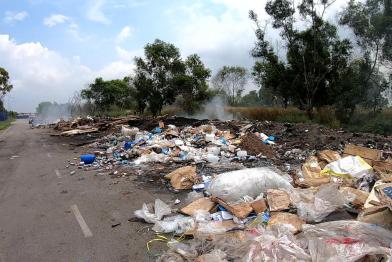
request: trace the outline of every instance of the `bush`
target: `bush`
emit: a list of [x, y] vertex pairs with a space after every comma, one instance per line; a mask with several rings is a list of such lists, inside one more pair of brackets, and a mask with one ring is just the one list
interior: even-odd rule
[[364, 132], [375, 133], [383, 135], [392, 135], [392, 108], [384, 109], [383, 111], [376, 115], [363, 110], [359, 110], [355, 113], [353, 117], [349, 123], [346, 128], [353, 132]]

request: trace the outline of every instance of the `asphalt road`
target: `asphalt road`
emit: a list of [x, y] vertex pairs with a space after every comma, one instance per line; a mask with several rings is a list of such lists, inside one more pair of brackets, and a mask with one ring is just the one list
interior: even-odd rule
[[[127, 222], [128, 218], [132, 217], [133, 211], [140, 208], [143, 202], [152, 202], [157, 196], [166, 201], [172, 201], [176, 197], [157, 191], [147, 190], [130, 178], [122, 178], [115, 180], [107, 176], [98, 176], [92, 172], [84, 172], [73, 167], [66, 168], [66, 161], [79, 155], [79, 152], [70, 149], [69, 145], [60, 143], [58, 138], [49, 136], [47, 129], [30, 129], [26, 120], [18, 120], [7, 130], [0, 132], [0, 262], [26, 261], [151, 261], [150, 257], [146, 255], [146, 242], [153, 237], [151, 232], [147, 232], [144, 224]], [[70, 175], [70, 170], [76, 170], [76, 175]], [[122, 223], [113, 228], [112, 224]]]

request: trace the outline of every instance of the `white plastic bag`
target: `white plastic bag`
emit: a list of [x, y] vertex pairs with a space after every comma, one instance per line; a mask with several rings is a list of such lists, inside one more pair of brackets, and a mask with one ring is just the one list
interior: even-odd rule
[[284, 189], [291, 190], [293, 187], [288, 181], [277, 173], [270, 169], [265, 167], [258, 168], [252, 168], [222, 173], [212, 180], [207, 190], [211, 194], [228, 202], [233, 202], [238, 200], [247, 195], [253, 198], [255, 198], [262, 193], [265, 193], [269, 189]]
[[165, 203], [161, 200], [156, 198], [154, 208], [157, 219], [161, 220], [165, 215], [169, 215], [171, 212], [171, 208]]
[[121, 134], [124, 136], [131, 136], [136, 135], [139, 131], [139, 129], [135, 127], [131, 128], [130, 128], [123, 126], [122, 126], [121, 130]]
[[338, 189], [338, 185], [334, 184], [328, 184], [320, 186], [319, 190], [315, 193], [309, 189], [297, 189], [293, 190], [290, 194], [291, 201], [297, 208], [297, 213], [300, 218], [308, 222], [320, 222], [331, 213], [345, 204], [345, 199], [342, 193]]
[[155, 223], [160, 220], [165, 216], [171, 214], [171, 210], [169, 206], [159, 199], [155, 199], [155, 205], [149, 204], [143, 204], [142, 209], [138, 210], [137, 209], [134, 213], [136, 217], [143, 219], [148, 223]]
[[341, 177], [348, 178], [354, 178], [358, 179], [372, 171], [372, 167], [368, 164], [361, 157], [357, 156], [348, 156], [330, 163], [326, 165], [320, 174], [324, 175], [324, 174]]
[[191, 230], [195, 228], [195, 223], [194, 218], [181, 215], [177, 215], [175, 216], [163, 218], [165, 219], [161, 221], [156, 221], [156, 222], [152, 229], [156, 232], [163, 233], [170, 233], [174, 232], [178, 234], [181, 234], [187, 231]]

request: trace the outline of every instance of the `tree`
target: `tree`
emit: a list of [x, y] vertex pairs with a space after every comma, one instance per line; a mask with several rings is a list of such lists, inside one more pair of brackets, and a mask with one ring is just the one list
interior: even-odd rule
[[185, 62], [185, 70], [184, 74], [179, 75], [175, 78], [175, 82], [178, 87], [179, 93], [182, 97], [182, 108], [188, 113], [193, 113], [199, 108], [201, 103], [210, 97], [210, 93], [208, 89], [207, 79], [210, 77], [211, 71], [207, 68], [205, 66], [198, 55], [194, 54], [189, 56], [188, 56]]
[[139, 113], [143, 113], [147, 106], [154, 116], [160, 114], [164, 105], [172, 105], [178, 97], [182, 97], [182, 106], [187, 112], [192, 113], [200, 104], [203, 101], [209, 97], [207, 81], [210, 75], [210, 70], [205, 67], [199, 56], [194, 54], [189, 56], [184, 62], [182, 59], [179, 50], [172, 44], [157, 39], [151, 44], [147, 44], [144, 49], [145, 58], [135, 57], [136, 66], [135, 75], [132, 82], [135, 89], [134, 96], [137, 102], [137, 106]]
[[[175, 80], [176, 76], [183, 73], [185, 69], [185, 66], [181, 59], [179, 50], [174, 45], [157, 39], [151, 44], [147, 44], [144, 49], [145, 59], [138, 57], [135, 58], [136, 66], [136, 75], [134, 83], [137, 88], [135, 89], [143, 95], [138, 94], [138, 98], [142, 100], [137, 103], [142, 107], [145, 105], [144, 99], [148, 103], [150, 111], [155, 115], [160, 114], [164, 105], [171, 104], [175, 101], [176, 94], [178, 93], [176, 89]], [[138, 111], [142, 111], [140, 107]]]
[[125, 78], [121, 80], [118, 79], [114, 80], [106, 81], [101, 78], [96, 78], [94, 82], [90, 84], [88, 88], [82, 90], [81, 93], [82, 98], [95, 102], [94, 103], [97, 107], [99, 111], [103, 112], [109, 110], [111, 106], [115, 105], [124, 108], [129, 108], [131, 104], [131, 100], [132, 90], [129, 84], [129, 78]]
[[[277, 95], [283, 98], [285, 105], [290, 101], [298, 107], [304, 110], [312, 117], [313, 108], [325, 105], [332, 104], [336, 93], [338, 83], [348, 65], [348, 60], [350, 56], [351, 45], [348, 39], [340, 40], [338, 36], [336, 27], [323, 20], [324, 12], [331, 3], [326, 0], [322, 0], [319, 5], [313, 0], [305, 0], [296, 8], [293, 2], [286, 0], [268, 0], [265, 9], [272, 19], [272, 27], [279, 30], [287, 49], [285, 60], [280, 60], [271, 45], [265, 38], [265, 31], [261, 27], [256, 14], [250, 10], [250, 19], [254, 21], [257, 27], [256, 32], [257, 42], [251, 54], [258, 60], [255, 65], [253, 75], [259, 76], [259, 82], [262, 87], [270, 89]], [[307, 22], [308, 27], [298, 26], [296, 16]]]
[[350, 0], [340, 19], [340, 24], [349, 26], [356, 37], [356, 42], [363, 54], [362, 68], [361, 71], [360, 82], [356, 83], [358, 87], [363, 88], [359, 92], [363, 94], [361, 103], [366, 107], [371, 108], [374, 114], [387, 104], [383, 94], [391, 88], [383, 73], [379, 72], [381, 67], [390, 65], [392, 61], [392, 0], [367, 0], [364, 2], [358, 2], [354, 0]]
[[242, 97], [239, 104], [243, 106], [254, 106], [261, 105], [262, 103], [262, 101], [260, 97], [259, 96], [258, 92], [256, 90], [252, 90], [247, 94]]
[[9, 85], [9, 75], [7, 71], [4, 68], [0, 67], [0, 111], [4, 111], [3, 99], [5, 95], [11, 91], [13, 87], [10, 83]]
[[216, 89], [220, 89], [225, 91], [229, 98], [229, 100], [232, 105], [235, 105], [243, 92], [248, 78], [246, 69], [242, 67], [236, 66], [225, 66], [219, 70], [212, 80], [214, 85]]
[[392, 0], [368, 0], [361, 2], [354, 0], [350, 0], [348, 5], [341, 17], [340, 24], [349, 26], [353, 31], [357, 39], [357, 44], [362, 48], [363, 52], [371, 56], [373, 60], [371, 74], [374, 70], [378, 62], [392, 62]]

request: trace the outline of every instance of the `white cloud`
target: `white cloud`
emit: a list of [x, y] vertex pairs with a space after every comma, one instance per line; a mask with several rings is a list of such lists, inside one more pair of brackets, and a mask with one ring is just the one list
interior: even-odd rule
[[85, 42], [91, 39], [92, 37], [88, 35], [82, 35], [79, 31], [79, 27], [75, 22], [74, 24], [73, 22], [69, 24], [67, 31], [69, 35], [70, 35], [76, 40], [80, 42]]
[[61, 24], [66, 22], [70, 20], [70, 18], [64, 15], [60, 14], [54, 14], [48, 17], [44, 18], [43, 24], [49, 27], [52, 27], [58, 24]]
[[122, 61], [116, 61], [109, 64], [97, 72], [96, 76], [100, 76], [105, 79], [120, 79], [131, 74], [135, 68], [134, 64], [127, 63]]
[[105, 24], [110, 24], [111, 21], [106, 17], [102, 10], [102, 9], [106, 2], [105, 0], [91, 0], [90, 2], [90, 6], [88, 7], [87, 14], [87, 18], [92, 21], [99, 22]]
[[0, 35], [0, 55], [2, 62], [2, 66], [10, 73], [10, 77], [14, 88], [8, 96], [8, 105], [12, 110], [29, 112], [27, 111], [33, 111], [39, 102], [46, 101], [56, 101], [62, 103], [67, 102], [69, 98], [75, 90], [79, 90], [83, 88], [96, 77], [101, 76], [107, 79], [121, 78], [130, 74], [134, 66], [130, 62], [119, 61], [115, 61], [98, 70], [93, 70], [87, 66], [83, 65], [78, 57], [73, 57], [69, 59], [52, 50], [48, 49], [38, 42], [30, 42], [18, 44], [7, 35]]
[[130, 37], [134, 31], [134, 28], [133, 28], [129, 26], [124, 26], [126, 27], [123, 27], [121, 31], [120, 31], [116, 37], [116, 42], [118, 43], [122, 42]]
[[141, 57], [139, 56], [143, 56], [143, 49], [138, 49], [130, 51], [122, 48], [120, 46], [116, 46], [116, 52], [119, 59], [123, 61], [130, 61], [132, 62], [136, 56]]
[[248, 67], [252, 65], [254, 61], [250, 56], [250, 51], [253, 46], [255, 41], [254, 30], [254, 26], [248, 17], [248, 13], [251, 8], [257, 11], [263, 10], [262, 5], [262, 1], [247, 0], [243, 1], [236, 1], [212, 0], [217, 4], [222, 5], [223, 12], [219, 15], [211, 14], [207, 5], [200, 4], [200, 2], [190, 6], [180, 7], [182, 9], [175, 11], [183, 13], [182, 22], [172, 21], [177, 37], [176, 42], [184, 54], [198, 53], [209, 67], [215, 71], [225, 65], [238, 65]]
[[[265, 1], [245, 0], [211, 0], [207, 2], [199, 1], [194, 1], [192, 5], [180, 6], [175, 9], [171, 9], [166, 15], [171, 23], [176, 37], [174, 42], [181, 50], [184, 55], [188, 55], [192, 53], [198, 53], [202, 58], [206, 65], [215, 71], [225, 65], [238, 65], [250, 68], [254, 64], [254, 59], [250, 56], [250, 52], [253, 47], [256, 40], [254, 32], [255, 26], [249, 18], [249, 10], [253, 10], [257, 13], [259, 18], [263, 23], [271, 18], [265, 13]], [[268, 25], [266, 33], [267, 40], [283, 54], [284, 45], [280, 40], [279, 32]], [[326, 17], [333, 13], [336, 18], [336, 13], [347, 0], [338, 0], [329, 8]], [[214, 4], [218, 6], [221, 13], [211, 12], [211, 6]]]
[[4, 22], [10, 24], [15, 22], [19, 22], [24, 20], [28, 15], [29, 14], [25, 11], [18, 12], [6, 11], [5, 13]]

